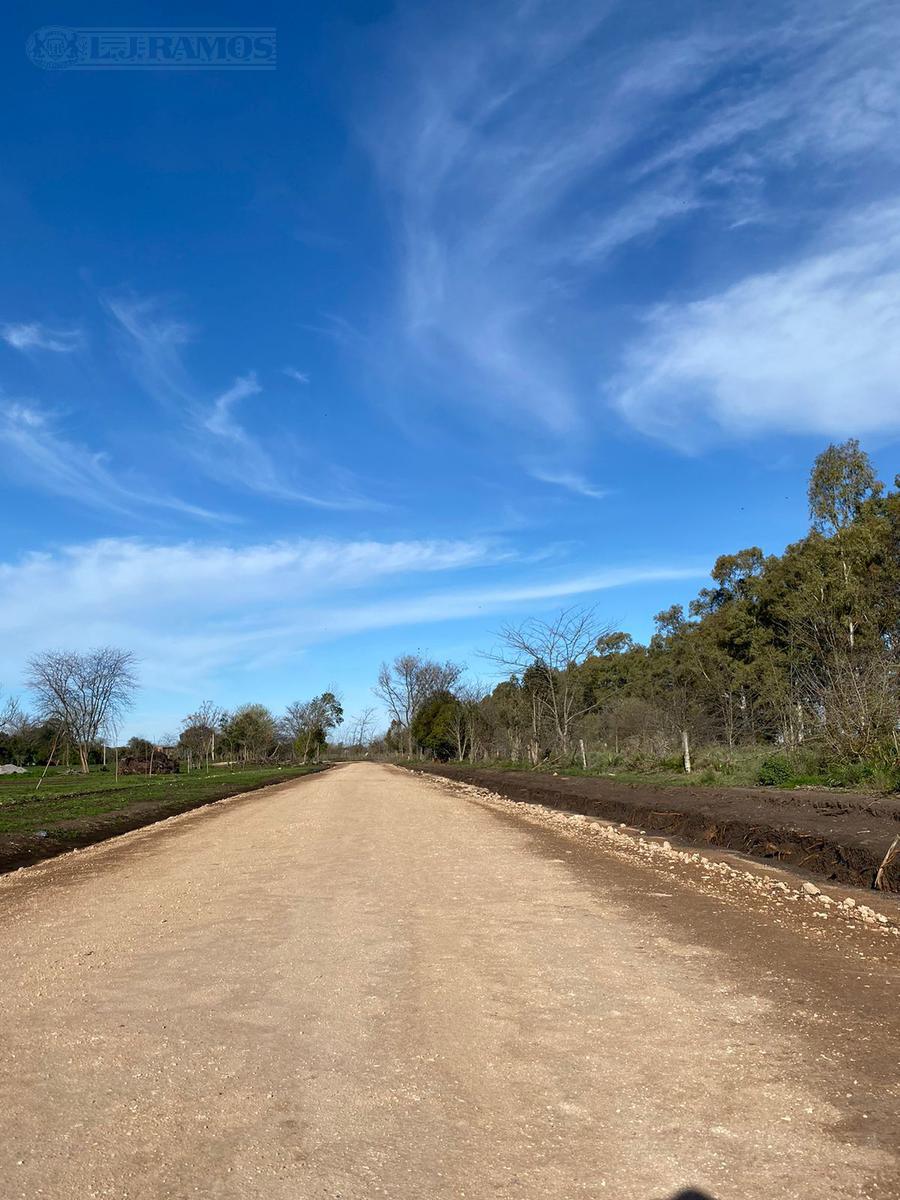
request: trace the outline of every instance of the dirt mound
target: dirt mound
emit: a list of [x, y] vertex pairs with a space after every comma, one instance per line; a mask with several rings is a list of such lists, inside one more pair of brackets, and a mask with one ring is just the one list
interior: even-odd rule
[[[872, 888], [880, 863], [900, 830], [900, 798], [881, 798], [853, 794], [810, 791], [784, 792], [773, 789], [728, 789], [655, 786], [620, 782], [610, 779], [433, 765], [421, 768], [431, 773], [483, 786], [509, 798], [626, 823], [654, 833], [677, 837], [692, 844], [721, 846], [853, 886]], [[885, 891], [900, 892], [900, 855], [885, 869], [882, 885]]]
[[177, 760], [163, 752], [157, 752], [152, 758], [132, 755], [124, 757], [120, 765], [120, 773], [124, 775], [131, 775], [174, 774], [179, 773], [179, 764]]

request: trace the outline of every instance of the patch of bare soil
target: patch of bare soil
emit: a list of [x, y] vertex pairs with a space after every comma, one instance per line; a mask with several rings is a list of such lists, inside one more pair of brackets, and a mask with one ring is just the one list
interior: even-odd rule
[[[773, 789], [666, 787], [626, 783], [608, 779], [426, 764], [423, 771], [485, 787], [515, 801], [547, 805], [552, 808], [625, 823], [658, 834], [676, 837], [694, 845], [724, 847], [851, 886], [871, 888], [881, 863], [900, 829], [900, 798], [812, 791], [786, 792]], [[900, 892], [900, 856], [896, 856], [883, 872], [883, 890]]]

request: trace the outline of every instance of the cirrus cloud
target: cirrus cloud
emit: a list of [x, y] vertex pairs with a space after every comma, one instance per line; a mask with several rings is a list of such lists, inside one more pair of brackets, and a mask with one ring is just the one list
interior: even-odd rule
[[79, 349], [83, 343], [83, 334], [79, 328], [59, 329], [51, 329], [39, 322], [14, 323], [0, 323], [0, 337], [15, 349], [25, 352], [36, 349], [59, 353], [68, 353]]
[[[864, 191], [869, 200], [895, 195], [900, 159], [899, 10], [879, 0], [764, 1], [750, 11], [739, 7], [631, 5], [578, 2], [565, 6], [536, 0], [524, 5], [459, 6], [438, 27], [400, 12], [389, 28], [395, 61], [382, 103], [370, 102], [360, 123], [397, 233], [399, 278], [380, 345], [391, 382], [407, 380], [417, 406], [427, 382], [437, 405], [466, 403], [527, 439], [587, 433], [592, 379], [615, 372], [620, 348], [629, 346], [621, 407], [640, 429], [659, 433], [681, 421], [678, 377], [706, 391], [695, 407], [733, 435], [766, 426], [809, 432], [845, 429], [846, 363], [859, 357], [862, 430], [891, 428], [892, 393], [876, 398], [895, 360], [874, 342], [892, 322], [891, 274], [873, 265], [840, 282], [841, 262], [794, 264], [797, 247], [810, 242]], [[786, 395], [820, 387], [822, 412], [802, 399], [792, 419]], [[679, 297], [653, 308], [642, 328], [651, 276], [658, 297]], [[710, 297], [692, 306], [677, 295], [686, 285]], [[804, 379], [801, 360], [809, 353], [821, 361]], [[780, 293], [785, 331], [774, 336]], [[763, 390], [750, 401], [741, 375]], [[728, 342], [736, 339], [735, 366], [726, 363]], [[758, 277], [761, 245], [771, 274]], [[712, 238], [722, 250], [714, 259], [703, 252]], [[673, 263], [666, 255], [680, 237]]]
[[[105, 539], [29, 555], [0, 565], [0, 640], [7, 649], [5, 672], [10, 681], [22, 673], [27, 655], [56, 644], [77, 649], [108, 642], [130, 647], [140, 658], [143, 685], [163, 695], [193, 694], [232, 672], [283, 669], [311, 646], [366, 631], [454, 621], [628, 585], [703, 577], [705, 565], [636, 564], [565, 572], [521, 558], [501, 543], [481, 539], [384, 541], [307, 538], [243, 545], [191, 542], [159, 544], [133, 539]], [[425, 580], [449, 577], [453, 582], [427, 587]]]

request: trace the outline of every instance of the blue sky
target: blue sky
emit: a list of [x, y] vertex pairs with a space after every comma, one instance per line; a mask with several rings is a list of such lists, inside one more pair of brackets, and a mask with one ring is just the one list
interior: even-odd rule
[[140, 656], [143, 687], [127, 732], [164, 735], [202, 698], [284, 704], [337, 685], [351, 714], [368, 705], [379, 661], [411, 648], [467, 660], [484, 680], [491, 672], [478, 655], [504, 620], [595, 602], [604, 620], [644, 638], [658, 609], [693, 596], [716, 556], [754, 543], [774, 552], [806, 531], [805, 479], [813, 456], [831, 439], [859, 436], [889, 483], [900, 466], [900, 10], [893, 2], [711, 3], [605, 2], [423, 3], [341, 0], [318, 4], [129, 4], [128, 25], [277, 26], [276, 72], [75, 72], [40, 70], [25, 57], [25, 37], [40, 25], [120, 25], [122, 5], [81, 2], [22, 5], [4, 15], [5, 147], [0, 193], [0, 502], [0, 682], [17, 691], [28, 654], [49, 646], [128, 645]]

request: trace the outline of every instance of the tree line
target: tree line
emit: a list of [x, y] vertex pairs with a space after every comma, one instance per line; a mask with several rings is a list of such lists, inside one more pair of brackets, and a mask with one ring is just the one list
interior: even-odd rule
[[656, 615], [654, 635], [643, 645], [627, 633], [602, 626], [591, 609], [569, 609], [550, 620], [531, 620], [499, 630], [498, 647], [486, 656], [505, 677], [491, 689], [463, 684], [464, 667], [406, 654], [381, 668], [375, 691], [390, 713], [391, 725], [378, 750], [480, 761], [587, 763], [589, 753], [645, 762], [677, 756], [689, 770], [691, 746], [714, 746], [733, 753], [744, 747], [771, 747], [786, 756], [814, 752], [822, 761], [879, 766], [886, 780], [900, 786], [898, 667], [900, 663], [900, 490], [886, 491], [856, 439], [828, 447], [815, 461], [808, 481], [810, 531], [779, 555], [766, 555], [755, 545], [717, 558], [710, 580], [687, 608], [676, 604]]
[[333, 731], [343, 722], [343, 707], [333, 691], [288, 705], [284, 713], [277, 717], [264, 704], [248, 703], [229, 711], [208, 700], [182, 719], [179, 731], [156, 739], [136, 736], [120, 747], [118, 733], [138, 689], [135, 656], [129, 651], [107, 646], [85, 652], [49, 651], [31, 657], [26, 682], [33, 699], [33, 711], [27, 711], [15, 697], [0, 698], [0, 761], [24, 765], [75, 765], [86, 774], [92, 765], [105, 764], [111, 750], [116, 771], [150, 774], [184, 767], [188, 770], [220, 763], [306, 763], [318, 760]]
[[[492, 689], [469, 681], [464, 664], [434, 661], [421, 654], [404, 654], [381, 666], [374, 690], [391, 722], [384, 736], [373, 740], [374, 710], [368, 709], [357, 718], [342, 751], [477, 761], [594, 766], [615, 762], [645, 766], [675, 758], [690, 770], [692, 749], [711, 746], [729, 754], [748, 748], [773, 748], [782, 756], [814, 755], [819, 762], [864, 766], [889, 786], [900, 786], [898, 673], [900, 662], [900, 479], [887, 491], [856, 440], [828, 447], [813, 463], [808, 490], [810, 529], [802, 539], [773, 556], [754, 546], [718, 557], [706, 586], [685, 609], [677, 604], [655, 615], [655, 632], [645, 644], [601, 623], [593, 609], [570, 608], [548, 620], [532, 619], [500, 628], [495, 649], [485, 656], [502, 678]], [[0, 697], [0, 760], [24, 765], [74, 761], [84, 772], [120, 741], [118, 731], [137, 689], [135, 657], [127, 650], [105, 647], [83, 653], [52, 651], [31, 658], [27, 682], [34, 708], [27, 713], [15, 699]], [[334, 690], [274, 713], [261, 704], [247, 704], [228, 712], [208, 700], [184, 718], [177, 733], [157, 739], [135, 738], [123, 749], [134, 770], [150, 770], [161, 743], [172, 761], [189, 769], [217, 762], [308, 762], [321, 756], [345, 717]]]
[[335, 692], [327, 691], [309, 700], [292, 702], [278, 718], [264, 705], [255, 702], [242, 705], [230, 713], [207, 701], [183, 720], [176, 747], [189, 766], [208, 766], [218, 758], [245, 764], [266, 762], [303, 763], [318, 761], [333, 731], [343, 723], [343, 707]]

